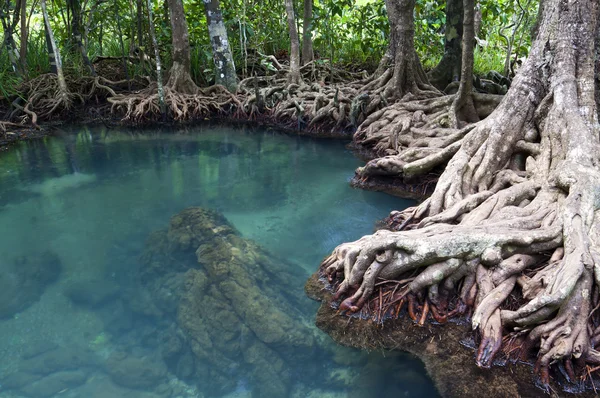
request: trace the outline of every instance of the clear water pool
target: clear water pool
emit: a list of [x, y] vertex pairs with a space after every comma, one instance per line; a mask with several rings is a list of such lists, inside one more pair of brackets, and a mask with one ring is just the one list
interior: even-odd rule
[[[19, 144], [0, 155], [0, 397], [398, 397], [438, 396], [421, 363], [408, 355], [397, 353], [365, 353], [337, 346], [311, 324], [317, 304], [301, 296], [302, 286], [324, 256], [338, 244], [372, 232], [374, 221], [411, 204], [383, 194], [351, 189], [347, 182], [360, 162], [339, 142], [293, 137], [265, 129], [223, 126], [205, 126], [166, 132], [75, 127], [54, 137]], [[149, 281], [142, 276], [149, 263], [147, 253], [156, 248], [151, 233], [168, 227], [171, 217], [189, 207], [199, 207], [221, 213], [239, 233], [239, 243], [264, 248], [270, 254], [267, 262], [278, 270], [275, 278], [262, 277], [254, 285], [273, 287], [267, 306], [252, 310], [279, 309], [303, 336], [310, 335], [311, 347], [293, 345], [286, 337], [276, 341], [268, 336], [276, 324], [251, 325], [249, 312], [230, 303], [220, 311], [218, 285], [202, 285], [206, 291], [217, 290], [194, 304], [200, 309], [186, 327], [182, 326], [181, 291], [190, 270], [206, 274], [201, 264], [189, 263], [176, 269], [163, 258], [161, 276]], [[277, 289], [281, 281], [289, 284], [288, 291]]]

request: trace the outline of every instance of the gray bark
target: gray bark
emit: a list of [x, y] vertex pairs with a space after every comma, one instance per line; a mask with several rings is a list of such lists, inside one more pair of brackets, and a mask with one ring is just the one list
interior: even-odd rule
[[303, 31], [302, 54], [302, 64], [304, 65], [313, 60], [314, 56], [312, 38], [313, 12], [313, 0], [304, 0], [304, 8]]
[[213, 52], [213, 58], [216, 69], [215, 74], [215, 83], [223, 85], [230, 91], [234, 93], [237, 91], [237, 76], [230, 46], [220, 6], [219, 0], [203, 0], [207, 19], [208, 30]]
[[437, 66], [428, 73], [429, 82], [440, 90], [444, 90], [447, 85], [455, 81], [459, 81], [461, 70], [461, 43], [463, 31], [463, 7], [462, 0], [446, 0], [446, 18], [444, 44], [444, 54]]
[[61, 56], [56, 43], [50, 23], [50, 21], [47, 10], [46, 0], [41, 0], [42, 11], [48, 40], [52, 49], [52, 57], [50, 57], [54, 59], [54, 64], [58, 78], [58, 83], [60, 92], [62, 96], [68, 97], [68, 90], [63, 72]]
[[95, 70], [93, 66], [88, 57], [86, 49], [83, 43], [82, 37], [81, 14], [81, 5], [79, 0], [68, 0], [67, 4], [71, 11], [71, 30], [73, 42], [74, 45], [78, 50], [82, 58], [84, 64], [92, 75], [95, 76], [96, 74]]
[[193, 94], [197, 92], [197, 87], [191, 78], [190, 73], [191, 64], [190, 55], [190, 46], [188, 28], [182, 0], [168, 0], [172, 33], [172, 59], [173, 63], [169, 75], [169, 80], [166, 85], [181, 93]]
[[288, 77], [289, 83], [298, 84], [300, 80], [300, 60], [299, 39], [297, 29], [293, 4], [293, 0], [285, 0], [285, 4], [287, 19], [291, 48], [290, 49], [290, 69]]
[[20, 0], [20, 14], [21, 12], [20, 21], [20, 30], [21, 34], [20, 47], [20, 52], [19, 54], [21, 62], [21, 67], [24, 74], [27, 74], [27, 49], [29, 30], [29, 25], [27, 15], [27, 0]]
[[164, 119], [166, 116], [166, 109], [164, 89], [163, 85], [162, 76], [162, 71], [160, 53], [156, 37], [153, 19], [153, 14], [151, 0], [147, 0], [148, 16], [150, 33], [154, 49], [155, 55], [157, 78], [157, 87], [159, 103], [161, 114]]
[[452, 106], [451, 118], [453, 118], [453, 123], [455, 127], [459, 127], [460, 121], [475, 122], [479, 120], [474, 104], [472, 95], [473, 89], [474, 46], [475, 38], [474, 15], [474, 0], [463, 0], [464, 13], [463, 22], [462, 53], [462, 66], [459, 90]]
[[[10, 13], [10, 0], [6, 0], [3, 5], [2, 9], [0, 9], [0, 21], [1, 21], [4, 34], [4, 43], [6, 46], [13, 71], [19, 76], [23, 76], [23, 71], [21, 66], [20, 55], [13, 37], [14, 33], [14, 27], [17, 25], [11, 20]], [[20, 14], [16, 14], [17, 18]]]

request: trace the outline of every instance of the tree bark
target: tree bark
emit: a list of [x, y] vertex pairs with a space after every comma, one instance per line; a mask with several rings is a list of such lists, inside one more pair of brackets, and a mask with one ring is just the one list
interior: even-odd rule
[[172, 33], [172, 59], [173, 63], [169, 73], [169, 79], [166, 85], [178, 92], [188, 94], [194, 94], [198, 92], [198, 88], [191, 78], [190, 72], [191, 68], [189, 34], [182, 0], [168, 0]]
[[415, 0], [386, 0], [386, 5], [390, 27], [390, 33], [391, 37], [390, 42], [394, 46], [391, 50], [394, 62], [393, 76], [389, 82], [384, 93], [386, 97], [394, 99], [399, 99], [408, 93], [412, 93], [416, 95], [421, 95], [432, 89], [418, 57], [414, 45], [414, 12]]
[[475, 122], [479, 120], [473, 101], [473, 75], [475, 34], [474, 19], [474, 0], [463, 0], [464, 15], [463, 20], [462, 55], [462, 63], [461, 78], [458, 92], [452, 105], [451, 114], [452, 123], [455, 128], [461, 127], [463, 121], [471, 123]]
[[461, 45], [463, 30], [463, 8], [462, 0], [446, 0], [446, 18], [444, 42], [444, 54], [437, 66], [428, 73], [428, 77], [431, 84], [442, 91], [452, 82], [459, 81], [461, 70]]
[[[409, 314], [422, 310], [420, 316], [414, 316], [422, 325], [432, 307], [435, 319], [473, 311], [472, 326], [481, 336], [476, 362], [481, 367], [490, 367], [496, 353], [505, 345], [505, 352], [521, 351], [521, 357], [527, 356], [529, 349], [536, 349], [531, 358], [537, 361], [535, 369], [543, 384], [548, 384], [551, 364], [562, 363], [570, 381], [575, 382], [589, 370], [584, 365], [600, 364], [600, 353], [594, 349], [600, 340], [600, 315], [593, 310], [599, 303], [597, 292], [600, 287], [600, 204], [596, 197], [600, 189], [600, 127], [597, 114], [594, 85], [596, 33], [600, 11], [596, 0], [546, 0], [540, 15], [537, 34], [527, 60], [500, 104], [490, 116], [477, 124], [465, 135], [440, 178], [432, 196], [416, 208], [394, 215], [401, 223], [396, 231], [382, 230], [353, 242], [341, 245], [323, 262], [321, 270], [337, 288], [336, 299], [342, 300], [339, 310], [354, 312], [366, 307], [367, 317], [374, 305], [362, 306], [383, 296], [385, 288], [392, 303], [409, 303]], [[398, 285], [376, 282], [399, 280]], [[393, 307], [396, 315], [400, 308]]]
[[160, 53], [156, 37], [153, 18], [153, 13], [151, 1], [147, 0], [147, 1], [149, 28], [153, 46], [154, 48], [156, 65], [157, 79], [157, 88], [160, 110], [163, 119], [167, 118], [166, 117], [166, 109], [164, 89], [163, 85], [162, 76], [162, 71]]
[[302, 64], [304, 65], [313, 60], [314, 56], [312, 38], [313, 12], [313, 4], [314, 0], [304, 0], [304, 8], [303, 31], [302, 56]]
[[230, 46], [220, 6], [219, 0], [204, 0], [209, 35], [212, 46], [214, 63], [216, 68], [215, 75], [215, 83], [225, 86], [230, 92], [235, 93], [237, 90], [237, 76]]
[[299, 39], [296, 25], [295, 14], [293, 4], [293, 0], [285, 0], [285, 4], [289, 34], [291, 47], [290, 52], [290, 70], [288, 76], [288, 82], [292, 84], [299, 84], [300, 80], [300, 60]]
[[10, 0], [6, 0], [2, 8], [0, 16], [0, 21], [1, 21], [4, 34], [4, 43], [6, 46], [10, 62], [14, 72], [20, 77], [24, 74], [21, 66], [20, 55], [13, 37], [14, 33], [14, 26], [16, 26], [12, 21], [10, 15]]
[[54, 68], [55, 68], [58, 81], [58, 89], [59, 91], [57, 97], [58, 102], [62, 104], [66, 109], [71, 105], [70, 95], [63, 72], [61, 56], [54, 37], [47, 10], [46, 0], [41, 0], [41, 4], [45, 26], [47, 39], [52, 50], [50, 59], [54, 61]]
[[82, 31], [81, 22], [81, 5], [79, 0], [68, 0], [67, 3], [71, 11], [71, 33], [74, 46], [78, 49], [84, 64], [89, 71], [92, 76], [97, 76], [94, 68], [88, 57], [87, 52], [83, 43], [81, 29]]
[[20, 3], [20, 30], [21, 34], [20, 47], [20, 51], [19, 55], [21, 63], [21, 68], [25, 76], [27, 73], [27, 50], [29, 30], [29, 25], [27, 15], [27, 0], [21, 0]]

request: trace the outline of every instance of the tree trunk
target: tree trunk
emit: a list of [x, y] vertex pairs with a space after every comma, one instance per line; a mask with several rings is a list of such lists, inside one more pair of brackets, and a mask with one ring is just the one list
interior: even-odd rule
[[207, 21], [209, 36], [212, 44], [214, 64], [216, 68], [215, 75], [215, 83], [225, 86], [230, 92], [235, 93], [237, 90], [237, 79], [235, 67], [227, 34], [220, 6], [219, 0], [204, 0], [205, 10]]
[[27, 47], [28, 43], [29, 27], [27, 15], [27, 0], [21, 0], [20, 3], [20, 30], [21, 34], [20, 47], [20, 53], [19, 55], [21, 63], [21, 68], [25, 76], [27, 73]]
[[81, 5], [79, 0], [68, 0], [67, 4], [71, 11], [71, 32], [74, 46], [78, 49], [84, 64], [92, 75], [96, 77], [96, 73], [92, 64], [89, 59], [88, 55], [82, 40], [81, 25]]
[[422, 95], [431, 92], [431, 87], [415, 50], [414, 43], [414, 12], [415, 0], [386, 0], [386, 5], [390, 27], [390, 41], [394, 46], [391, 50], [394, 62], [393, 76], [387, 85], [384, 95], [388, 98], [395, 99], [399, 99], [408, 93], [412, 93], [416, 95]]
[[177, 92], [188, 94], [194, 94], [198, 92], [198, 88], [191, 78], [190, 73], [191, 68], [190, 51], [189, 34], [182, 0], [168, 0], [170, 15], [170, 20], [172, 31], [172, 59], [173, 63], [169, 73], [169, 79], [166, 85]]
[[289, 34], [291, 47], [290, 52], [290, 70], [288, 76], [288, 82], [294, 84], [299, 84], [300, 80], [300, 60], [299, 39], [296, 24], [293, 4], [293, 0], [285, 0], [285, 4]]
[[63, 71], [60, 53], [56, 44], [47, 10], [46, 0], [41, 0], [41, 4], [45, 26], [47, 41], [48, 41], [52, 51], [50, 57], [50, 59], [54, 61], [54, 65], [50, 64], [56, 71], [58, 82], [58, 91], [57, 98], [58, 103], [62, 104], [65, 108], [69, 108], [71, 103], [70, 97], [70, 93], [67, 86]]
[[463, 31], [463, 8], [462, 0], [446, 0], [446, 18], [444, 44], [444, 54], [437, 66], [428, 73], [428, 77], [431, 84], [440, 90], [444, 90], [451, 82], [459, 81], [461, 70], [461, 43]]
[[463, 121], [472, 123], [479, 120], [473, 100], [473, 76], [474, 54], [475, 35], [474, 20], [474, 0], [463, 0], [464, 8], [462, 45], [462, 63], [461, 78], [458, 93], [453, 102], [450, 116], [452, 124], [455, 128], [461, 127]]
[[1, 12], [0, 19], [2, 26], [4, 34], [4, 43], [6, 46], [9, 57], [9, 60], [14, 71], [19, 77], [23, 75], [23, 71], [21, 67], [21, 62], [19, 56], [19, 52], [13, 37], [14, 33], [13, 28], [13, 24], [10, 15], [10, 0], [7, 0], [0, 11]]
[[136, 0], [136, 6], [137, 16], [136, 20], [137, 24], [137, 32], [138, 46], [141, 50], [144, 46], [143, 33], [143, 1], [141, 0]]
[[304, 8], [303, 31], [302, 56], [302, 64], [304, 65], [313, 60], [314, 56], [312, 38], [313, 12], [313, 4], [314, 0], [304, 0]]
[[[341, 245], [322, 263], [322, 271], [336, 287], [341, 311], [358, 311], [364, 304], [388, 295], [393, 308], [381, 316], [399, 311], [398, 305], [409, 303], [409, 314], [423, 325], [431, 308], [434, 319], [442, 319], [473, 310], [472, 327], [482, 336], [476, 360], [480, 367], [490, 367], [496, 353], [504, 346], [505, 351], [537, 360], [536, 372], [544, 384], [548, 384], [550, 365], [558, 362], [573, 383], [586, 373], [586, 364], [600, 364], [600, 353], [593, 348], [600, 342], [600, 314], [593, 310], [597, 306], [600, 281], [600, 202], [597, 198], [600, 187], [600, 130], [596, 109], [594, 75], [595, 35], [599, 17], [599, 6], [595, 0], [546, 0], [529, 56], [498, 108], [487, 118], [476, 125], [459, 141], [457, 149], [439, 180], [433, 195], [419, 206], [394, 215], [400, 222], [399, 231], [382, 230], [353, 242]], [[378, 280], [405, 280], [398, 284], [382, 283]], [[372, 304], [363, 311], [378, 307]]]
[[160, 53], [156, 37], [153, 18], [153, 13], [151, 0], [147, 0], [149, 28], [153, 46], [154, 48], [156, 65], [157, 79], [157, 90], [160, 109], [161, 114], [163, 119], [167, 118], [166, 117], [166, 109], [164, 89], [163, 84], [162, 77], [162, 73]]

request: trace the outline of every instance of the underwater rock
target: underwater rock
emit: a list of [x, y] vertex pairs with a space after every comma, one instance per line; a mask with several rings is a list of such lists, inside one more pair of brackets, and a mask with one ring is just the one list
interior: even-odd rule
[[176, 314], [177, 331], [170, 330], [164, 333], [161, 342], [162, 355], [170, 370], [183, 379], [193, 380], [213, 394], [223, 394], [237, 389], [238, 375], [247, 374], [255, 396], [288, 396], [294, 366], [301, 367], [303, 359], [320, 349], [316, 329], [311, 324], [309, 311], [303, 312], [297, 308], [307, 308], [308, 302], [296, 281], [305, 279], [307, 275], [304, 270], [274, 258], [252, 241], [242, 238], [232, 225], [218, 212], [201, 208], [188, 208], [171, 218], [168, 229], [151, 234], [147, 242], [139, 277], [163, 319]]
[[49, 342], [41, 342], [23, 354], [23, 360], [18, 363], [17, 371], [0, 378], [0, 384], [3, 390], [15, 390], [28, 396], [37, 397], [53, 396], [60, 391], [82, 384], [87, 378], [88, 371], [96, 367], [98, 363], [98, 359], [93, 352], [83, 347], [71, 346], [59, 347]]
[[24, 310], [37, 301], [43, 293], [48, 285], [56, 281], [61, 271], [62, 265], [60, 260], [56, 254], [47, 250], [46, 252], [17, 257], [11, 261], [7, 261], [3, 266], [3, 270], [0, 274], [0, 318], [8, 318]]
[[166, 381], [167, 370], [163, 363], [151, 357], [137, 357], [118, 352], [120, 353], [113, 353], [107, 360], [105, 364], [105, 368], [111, 379], [116, 384], [125, 387], [137, 389], [149, 389], [157, 386]]
[[28, 385], [21, 388], [21, 392], [33, 397], [50, 397], [54, 396], [62, 391], [76, 387], [83, 384], [87, 379], [87, 375], [84, 371], [63, 371], [54, 373]]
[[97, 366], [98, 359], [94, 352], [86, 347], [74, 346], [59, 347], [58, 348], [44, 352], [23, 361], [19, 364], [19, 368], [32, 374], [43, 375], [48, 375], [52, 373], [69, 370], [78, 370], [82, 368]]
[[64, 294], [75, 304], [88, 307], [96, 307], [116, 298], [119, 293], [119, 288], [113, 283], [107, 280], [92, 280], [73, 283], [65, 289]]

